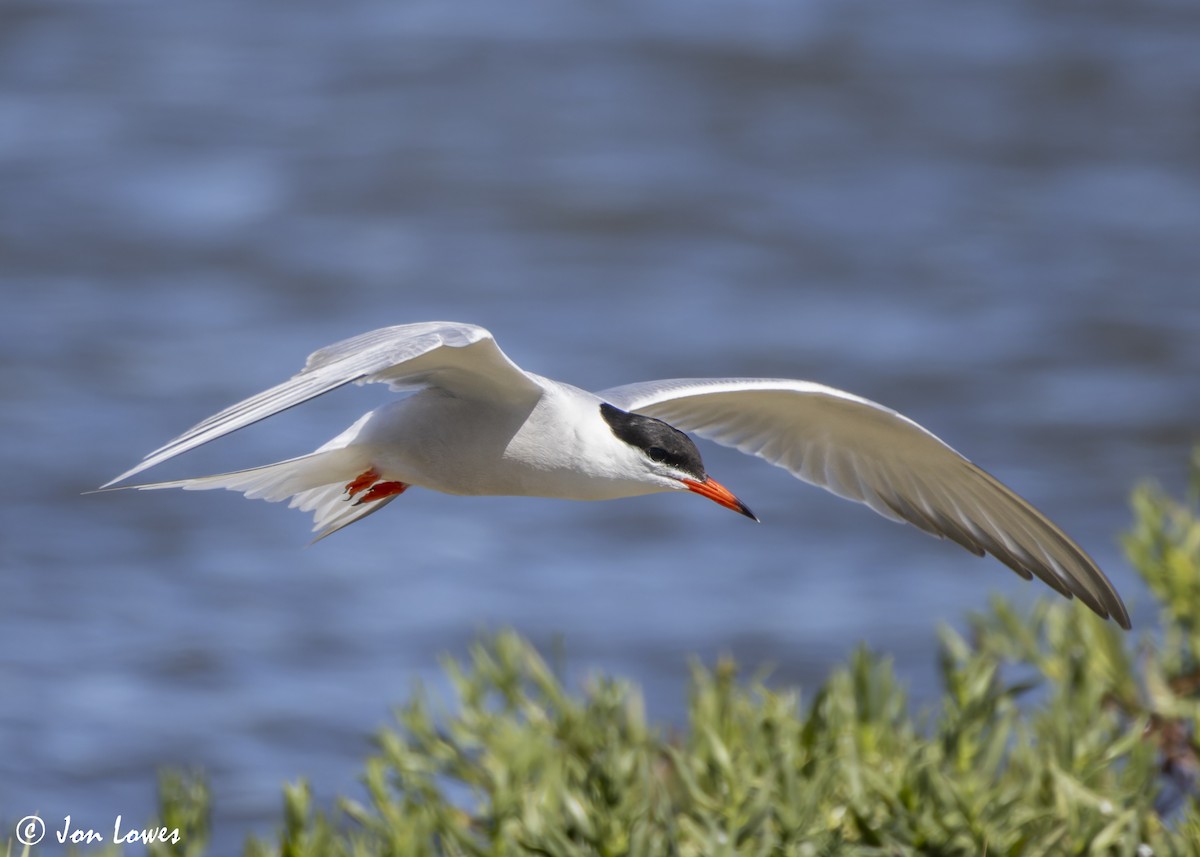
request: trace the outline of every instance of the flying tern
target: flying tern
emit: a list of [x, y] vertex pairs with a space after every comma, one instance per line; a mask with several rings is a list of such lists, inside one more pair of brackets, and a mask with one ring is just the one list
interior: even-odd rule
[[[313, 512], [318, 540], [380, 509], [413, 486], [459, 495], [505, 495], [601, 500], [672, 491], [691, 491], [757, 521], [743, 501], [708, 475], [698, 449], [686, 432], [758, 457], [804, 480], [938, 537], [950, 539], [976, 555], [991, 554], [1027, 580], [1035, 575], [1066, 598], [1077, 597], [1094, 612], [1129, 629], [1129, 615], [1115, 588], [1084, 550], [1024, 499], [915, 422], [889, 408], [844, 391], [800, 379], [702, 378], [647, 381], [591, 392], [520, 369], [482, 326], [451, 322], [427, 322], [380, 328], [322, 348], [290, 379], [211, 416], [145, 457], [141, 463], [101, 487], [223, 489]], [[147, 484], [115, 486], [134, 475], [206, 443], [352, 382], [359, 384], [379, 382], [411, 394], [372, 410], [313, 453], [248, 470]]]

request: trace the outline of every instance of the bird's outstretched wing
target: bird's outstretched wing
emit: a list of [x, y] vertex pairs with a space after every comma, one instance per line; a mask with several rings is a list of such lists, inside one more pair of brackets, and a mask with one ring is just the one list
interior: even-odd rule
[[141, 463], [105, 484], [104, 489], [191, 449], [350, 383], [384, 382], [398, 391], [436, 385], [460, 396], [482, 399], [499, 398], [512, 403], [537, 399], [543, 388], [504, 354], [488, 331], [480, 326], [448, 322], [428, 322], [380, 328], [317, 350], [308, 359], [303, 369], [289, 380], [231, 406], [206, 419], [145, 457]]
[[978, 556], [988, 552], [1028, 580], [1035, 575], [1066, 597], [1076, 596], [1092, 610], [1128, 629], [1131, 623], [1122, 600], [1095, 562], [1054, 524], [1021, 497], [913, 421], [879, 404], [820, 384], [788, 379], [674, 379], [633, 384], [602, 391], [597, 394], [618, 407], [664, 420], [675, 427], [766, 460], [801, 479], [867, 505], [885, 517], [908, 522], [933, 535], [951, 539]]

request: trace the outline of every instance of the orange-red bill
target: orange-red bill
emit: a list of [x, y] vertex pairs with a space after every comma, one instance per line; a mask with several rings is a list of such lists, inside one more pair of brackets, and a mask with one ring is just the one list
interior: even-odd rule
[[758, 522], [758, 518], [750, 509], [731, 492], [719, 483], [709, 477], [702, 482], [686, 479], [680, 480], [689, 490], [713, 501], [724, 507], [737, 512]]

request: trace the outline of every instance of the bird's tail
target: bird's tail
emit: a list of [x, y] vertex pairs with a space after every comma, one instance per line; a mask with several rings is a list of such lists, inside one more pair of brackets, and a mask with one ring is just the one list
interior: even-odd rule
[[318, 451], [302, 456], [254, 468], [206, 476], [159, 482], [107, 488], [101, 490], [155, 490], [169, 488], [192, 490], [224, 489], [240, 492], [249, 499], [261, 499], [272, 503], [290, 499], [289, 507], [313, 513], [315, 542], [383, 507], [395, 497], [390, 495], [370, 502], [356, 502], [346, 486], [371, 465], [360, 451], [343, 447]]

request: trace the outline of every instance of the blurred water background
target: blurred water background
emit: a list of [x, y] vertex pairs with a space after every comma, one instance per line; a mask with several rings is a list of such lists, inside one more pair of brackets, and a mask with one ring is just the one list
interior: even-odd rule
[[[9, 0], [0, 7], [0, 467], [0, 818], [34, 813], [99, 829], [150, 815], [160, 765], [203, 767], [215, 786], [218, 853], [230, 853], [248, 832], [271, 832], [283, 780], [311, 777], [321, 798], [350, 791], [371, 734], [419, 680], [439, 690], [438, 655], [462, 652], [481, 629], [512, 626], [547, 648], [560, 643], [572, 682], [603, 670], [642, 682], [652, 717], [677, 721], [684, 705], [688, 657], [731, 653], [750, 669], [772, 664], [775, 682], [814, 685], [861, 640], [892, 654], [918, 703], [934, 695], [936, 630], [1002, 592], [1024, 604], [1051, 594], [986, 561], [826, 495], [754, 460], [704, 446], [709, 469], [760, 513], [761, 527], [693, 497], [659, 496], [606, 504], [444, 497], [414, 490], [381, 514], [309, 549], [306, 517], [225, 493], [81, 495], [210, 412], [291, 375], [314, 348], [380, 325], [441, 318], [485, 324], [521, 366], [590, 388], [678, 375], [766, 375], [816, 379], [880, 400], [917, 419], [1048, 511], [1106, 567], [1144, 627], [1152, 612], [1117, 547], [1132, 483], [1149, 476], [1178, 489], [1197, 424], [1200, 304], [1200, 5], [1169, 0], [812, 2], [353, 2]], [[376, 388], [341, 391], [158, 469], [158, 479], [258, 464], [310, 450], [388, 394]]]

